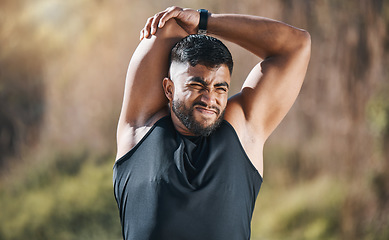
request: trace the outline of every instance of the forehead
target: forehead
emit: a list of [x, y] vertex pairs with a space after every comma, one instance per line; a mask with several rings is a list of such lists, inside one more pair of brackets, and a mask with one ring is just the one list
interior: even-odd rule
[[210, 68], [200, 64], [195, 65], [197, 66], [192, 66], [188, 63], [177, 63], [173, 62], [170, 68], [170, 74], [172, 80], [182, 80], [182, 82], [189, 81], [195, 77], [201, 78], [206, 82], [210, 83], [212, 82], [216, 83], [225, 82], [230, 83], [230, 73], [227, 65], [223, 64], [219, 66], [214, 68]]

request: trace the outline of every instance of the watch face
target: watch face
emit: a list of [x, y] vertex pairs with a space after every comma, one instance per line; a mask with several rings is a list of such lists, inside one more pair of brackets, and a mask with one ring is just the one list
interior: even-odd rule
[[198, 34], [202, 35], [206, 35], [207, 34], [207, 30], [201, 29], [199, 29], [198, 32]]

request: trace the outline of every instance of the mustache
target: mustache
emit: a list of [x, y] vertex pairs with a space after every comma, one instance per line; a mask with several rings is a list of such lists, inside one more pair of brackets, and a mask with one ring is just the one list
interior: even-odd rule
[[220, 114], [220, 109], [216, 106], [209, 106], [205, 103], [200, 101], [193, 103], [193, 106], [191, 107], [200, 106], [206, 108], [215, 110], [218, 113], [216, 114]]

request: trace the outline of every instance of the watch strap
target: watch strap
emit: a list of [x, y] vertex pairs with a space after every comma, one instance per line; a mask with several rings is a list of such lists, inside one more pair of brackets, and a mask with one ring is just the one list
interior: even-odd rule
[[207, 32], [207, 26], [209, 13], [208, 10], [204, 9], [200, 9], [196, 11], [198, 11], [200, 15], [200, 18], [198, 26], [198, 34], [206, 34]]

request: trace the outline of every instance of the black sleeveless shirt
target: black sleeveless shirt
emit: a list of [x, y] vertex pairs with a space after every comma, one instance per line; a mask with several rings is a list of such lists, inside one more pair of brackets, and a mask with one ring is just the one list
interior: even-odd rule
[[115, 163], [113, 170], [114, 193], [118, 205], [122, 227], [123, 239], [128, 240], [238, 240], [250, 239], [250, 228], [252, 215], [255, 203], [262, 181], [261, 177], [245, 153], [236, 133], [233, 128], [227, 121], [223, 121], [220, 127], [208, 137], [187, 137], [180, 134], [176, 131], [169, 115], [163, 118], [156, 123], [136, 146]]

